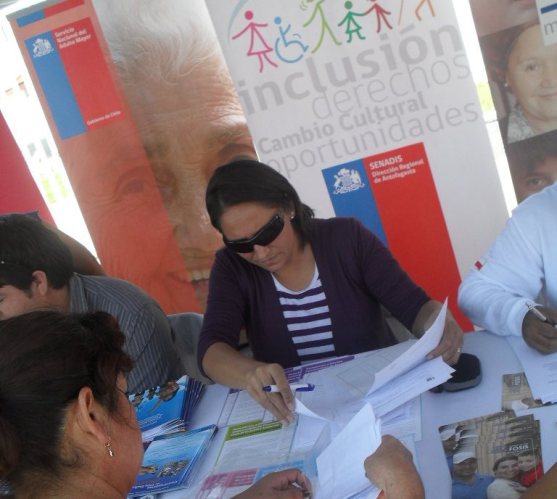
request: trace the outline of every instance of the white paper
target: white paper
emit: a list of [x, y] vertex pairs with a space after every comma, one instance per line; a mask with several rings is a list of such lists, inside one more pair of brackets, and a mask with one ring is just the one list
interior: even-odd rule
[[376, 421], [372, 406], [367, 403], [342, 430], [317, 458], [317, 462], [320, 496], [324, 499], [340, 499], [347, 498], [369, 487], [370, 483], [366, 477], [363, 463], [366, 457], [375, 452], [381, 442], [380, 420]]
[[446, 299], [437, 317], [433, 323], [419, 340], [394, 361], [383, 369], [376, 373], [374, 382], [368, 392], [368, 395], [383, 386], [390, 381], [415, 367], [426, 360], [426, 356], [437, 347], [440, 342], [443, 335], [447, 309], [447, 299]]
[[428, 390], [450, 379], [454, 369], [444, 362], [440, 356], [416, 366], [411, 370], [400, 375], [366, 397], [366, 400], [371, 403], [375, 411], [377, 417], [380, 417]]
[[522, 365], [533, 395], [535, 399], [540, 399], [544, 402], [557, 402], [557, 353], [547, 355], [543, 354], [528, 346], [521, 337], [512, 337], [510, 336], [506, 338]]

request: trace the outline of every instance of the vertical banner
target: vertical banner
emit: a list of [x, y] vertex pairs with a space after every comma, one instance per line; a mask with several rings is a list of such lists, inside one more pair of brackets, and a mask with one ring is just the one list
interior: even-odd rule
[[0, 214], [19, 212], [38, 212], [41, 219], [53, 224], [53, 220], [47, 206], [38, 189], [31, 175], [24, 158], [13, 137], [2, 114], [0, 116]]
[[504, 145], [518, 202], [554, 183], [557, 179], [557, 4], [554, 0], [523, 0], [519, 2], [509, 2], [505, 0], [470, 0], [471, 7], [486, 68]]
[[201, 311], [202, 307], [189, 277], [144, 147], [124, 97], [117, 83], [107, 48], [90, 0], [46, 1], [10, 15], [11, 24], [35, 86], [74, 191], [104, 269], [108, 274], [134, 282], [158, 300], [167, 313], [189, 310]]
[[400, 263], [419, 284], [440, 301], [449, 296], [451, 308], [464, 328], [472, 327], [456, 307], [456, 296], [460, 278], [476, 258], [486, 250], [505, 222], [507, 214], [486, 130], [451, 2], [436, 0], [376, 1], [288, 0], [272, 3], [255, 0], [206, 0], [261, 159], [288, 177], [300, 192], [302, 199], [324, 218], [337, 214], [357, 216], [386, 242]]

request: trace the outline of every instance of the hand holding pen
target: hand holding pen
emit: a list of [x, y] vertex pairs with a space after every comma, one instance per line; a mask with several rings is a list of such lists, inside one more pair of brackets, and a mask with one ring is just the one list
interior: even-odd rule
[[[290, 383], [289, 385], [291, 392], [306, 392], [315, 390], [315, 385], [310, 383]], [[271, 393], [277, 393], [281, 391], [277, 385], [267, 385], [262, 387], [263, 391]]]
[[544, 307], [539, 307], [531, 303], [527, 304], [528, 312], [524, 318], [522, 326], [522, 334], [525, 341], [528, 345], [544, 354], [552, 353], [557, 351], [557, 321], [553, 318], [557, 316], [557, 311]]
[[[271, 412], [275, 417], [285, 425], [291, 424], [294, 420], [295, 399], [283, 369], [279, 364], [268, 364], [260, 362], [254, 362], [252, 368], [246, 371], [246, 381], [244, 386], [252, 397], [267, 410]], [[270, 387], [267, 391], [264, 387]]]
[[554, 320], [546, 316], [533, 304], [529, 304], [527, 305], [529, 312], [530, 312], [541, 321], [548, 324], [553, 327], [557, 327], [557, 322]]

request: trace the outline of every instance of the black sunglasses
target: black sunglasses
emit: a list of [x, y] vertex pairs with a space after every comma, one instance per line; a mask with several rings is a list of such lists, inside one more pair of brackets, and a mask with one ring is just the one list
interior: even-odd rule
[[223, 234], [223, 240], [226, 246], [237, 253], [252, 253], [255, 245], [262, 246], [266, 246], [276, 239], [283, 229], [284, 225], [284, 219], [280, 214], [276, 214], [275, 216], [250, 238], [239, 239], [235, 240], [228, 240]]

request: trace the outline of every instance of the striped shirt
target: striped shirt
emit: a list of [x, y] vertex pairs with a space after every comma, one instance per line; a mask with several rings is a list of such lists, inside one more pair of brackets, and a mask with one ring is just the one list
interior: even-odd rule
[[306, 288], [300, 291], [292, 291], [285, 287], [273, 276], [284, 318], [293, 343], [296, 348], [301, 363], [312, 361], [335, 355], [335, 348], [333, 342], [333, 336], [331, 319], [325, 293], [322, 287], [317, 267], [316, 266], [312, 280]]
[[117, 319], [121, 330], [126, 337], [124, 348], [134, 361], [134, 369], [127, 375], [128, 391], [133, 393], [163, 384], [170, 379], [175, 379], [182, 375], [182, 367], [176, 351], [174, 336], [167, 317], [157, 303], [141, 289], [126, 281], [104, 276], [86, 276], [74, 273], [69, 282], [70, 308], [71, 313], [86, 313], [100, 310], [108, 313]]

